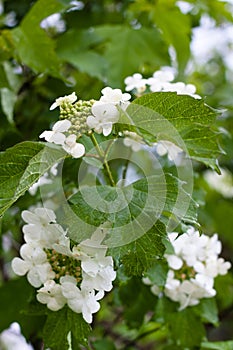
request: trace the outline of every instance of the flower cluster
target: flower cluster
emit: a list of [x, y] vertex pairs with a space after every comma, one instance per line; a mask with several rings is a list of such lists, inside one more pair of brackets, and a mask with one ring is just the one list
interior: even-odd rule
[[[164, 295], [176, 302], [180, 304], [179, 311], [189, 306], [196, 305], [200, 302], [200, 299], [212, 297], [216, 295], [216, 291], [214, 288], [214, 278], [219, 275], [225, 275], [231, 266], [230, 262], [226, 262], [223, 258], [218, 258], [221, 251], [221, 244], [216, 233], [211, 238], [204, 234], [200, 235], [192, 226], [183, 234], [178, 237], [178, 233], [174, 232], [168, 235], [174, 250], [174, 254], [165, 254], [168, 263], [169, 269], [164, 289]], [[161, 290], [158, 286], [153, 284], [147, 276], [142, 280], [146, 284], [151, 285], [151, 291], [156, 295], [160, 294]]]
[[119, 89], [114, 89], [107, 87], [101, 90], [102, 94], [100, 100], [95, 102], [92, 107], [91, 111], [92, 115], [88, 116], [87, 120], [87, 124], [90, 129], [94, 129], [95, 132], [99, 133], [103, 133], [104, 136], [108, 136], [111, 133], [113, 124], [119, 120], [120, 113], [120, 109], [124, 110], [128, 107], [131, 96], [129, 93], [124, 93]]
[[61, 309], [66, 303], [74, 312], [81, 313], [86, 322], [92, 323], [92, 314], [98, 311], [100, 307], [98, 301], [103, 297], [105, 292], [112, 290], [112, 282], [115, 278], [116, 274], [113, 268], [113, 260], [111, 256], [106, 256], [107, 248], [102, 242], [105, 236], [104, 229], [97, 229], [90, 239], [86, 239], [79, 244], [72, 247], [66, 231], [57, 223], [55, 214], [52, 210], [44, 208], [36, 208], [34, 212], [28, 211], [23, 211], [22, 216], [23, 220], [27, 223], [23, 227], [24, 238], [26, 243], [21, 246], [20, 251], [21, 258], [17, 257], [12, 260], [12, 268], [15, 273], [21, 276], [27, 274], [27, 278], [30, 284], [36, 288], [41, 288], [37, 290], [37, 300], [42, 303], [47, 305], [48, 308], [54, 311]]
[[177, 92], [177, 94], [185, 95], [189, 95], [195, 98], [200, 98], [200, 96], [196, 94], [196, 87], [192, 84], [185, 84], [182, 82], [173, 82], [175, 78], [174, 72], [170, 68], [162, 67], [161, 70], [155, 71], [152, 77], [145, 79], [140, 73], [136, 73], [131, 76], [127, 77], [124, 81], [126, 85], [126, 91], [131, 91], [135, 90], [136, 94], [140, 95], [147, 90], [153, 92], [165, 91], [168, 92]]

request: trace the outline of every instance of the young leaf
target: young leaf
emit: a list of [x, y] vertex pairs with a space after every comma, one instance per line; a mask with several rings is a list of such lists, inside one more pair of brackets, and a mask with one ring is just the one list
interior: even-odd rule
[[5, 151], [0, 153], [0, 216], [21, 196], [47, 171], [56, 163], [65, 158], [66, 154], [64, 151], [55, 146], [36, 142], [22, 142]]
[[178, 95], [173, 92], [159, 92], [147, 94], [133, 101], [127, 110], [127, 114], [129, 117], [128, 122], [133, 123], [143, 133], [144, 129], [144, 137], [147, 138], [148, 133], [154, 136], [154, 140], [167, 140], [174, 143], [186, 152], [188, 156], [197, 161], [201, 162], [210, 167], [218, 171], [216, 159], [221, 153], [217, 140], [217, 134], [213, 127], [217, 114], [217, 112], [208, 106], [201, 100], [195, 99], [190, 96], [184, 95]]

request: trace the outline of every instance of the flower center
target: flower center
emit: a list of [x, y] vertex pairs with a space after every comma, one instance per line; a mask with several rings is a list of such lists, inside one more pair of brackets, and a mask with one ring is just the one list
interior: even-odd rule
[[56, 275], [55, 274], [55, 278], [56, 282], [59, 282], [60, 277], [67, 275], [72, 276], [76, 278], [78, 285], [82, 281], [81, 268], [81, 261], [72, 258], [66, 255], [58, 253], [53, 249], [44, 249], [47, 255], [47, 259]]

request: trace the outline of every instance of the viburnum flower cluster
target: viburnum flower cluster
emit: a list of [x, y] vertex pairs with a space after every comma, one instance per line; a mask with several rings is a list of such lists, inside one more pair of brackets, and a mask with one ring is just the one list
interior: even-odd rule
[[180, 304], [179, 311], [189, 306], [196, 305], [199, 303], [201, 298], [210, 298], [216, 295], [216, 291], [214, 288], [214, 279], [219, 275], [225, 275], [231, 266], [230, 262], [226, 262], [223, 258], [219, 257], [222, 247], [217, 234], [215, 234], [211, 237], [204, 234], [200, 235], [193, 227], [189, 227], [186, 233], [179, 236], [177, 232], [170, 233], [169, 238], [174, 250], [174, 253], [165, 255], [169, 268], [165, 285], [163, 291], [156, 285], [154, 285], [148, 277], [143, 278], [143, 282], [146, 284], [151, 285], [152, 294], [159, 295], [163, 292], [165, 296]]
[[113, 260], [111, 256], [106, 256], [107, 248], [102, 242], [106, 233], [104, 229], [98, 228], [91, 237], [72, 247], [66, 231], [56, 221], [56, 215], [51, 209], [43, 208], [36, 208], [34, 212], [27, 210], [22, 212], [22, 218], [26, 223], [23, 227], [24, 238], [26, 243], [21, 246], [20, 251], [21, 258], [15, 257], [12, 262], [12, 269], [16, 274], [21, 276], [26, 275], [29, 282], [33, 287], [38, 288], [37, 293], [37, 300], [42, 303], [47, 305], [50, 310], [56, 311], [62, 308], [67, 304], [74, 312], [82, 313], [84, 320], [90, 324], [92, 321], [92, 314], [97, 312], [100, 307], [99, 300], [103, 298], [105, 293], [112, 289], [112, 281], [116, 278], [116, 273], [113, 268]]
[[174, 72], [170, 67], [162, 67], [161, 70], [155, 71], [153, 74], [153, 76], [146, 79], [139, 73], [136, 73], [131, 76], [128, 76], [125, 80], [126, 87], [126, 91], [132, 91], [140, 95], [147, 91], [154, 92], [158, 92], [162, 91], [167, 92], [177, 92], [177, 94], [185, 95], [189, 95], [195, 98], [202, 98], [196, 94], [196, 87], [192, 84], [186, 84], [182, 82], [174, 82], [175, 77]]

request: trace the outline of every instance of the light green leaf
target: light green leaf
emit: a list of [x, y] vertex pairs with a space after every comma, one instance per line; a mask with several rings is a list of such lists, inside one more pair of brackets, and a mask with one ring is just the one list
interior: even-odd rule
[[[173, 142], [187, 153], [191, 158], [204, 164], [218, 171], [218, 168], [216, 159], [222, 152], [219, 147], [217, 139], [217, 133], [213, 126], [218, 113], [214, 110], [205, 104], [202, 100], [198, 100], [186, 95], [178, 95], [173, 92], [158, 92], [147, 94], [133, 101], [127, 110], [127, 114], [130, 116], [130, 120], [136, 127], [141, 128], [142, 135], [146, 138], [151, 139], [148, 135], [149, 133], [154, 140], [167, 140]], [[126, 118], [121, 122], [128, 122]]]
[[7, 88], [3, 88], [0, 90], [1, 94], [1, 101], [2, 109], [7, 118], [8, 122], [12, 124], [13, 122], [14, 106], [16, 101], [17, 101], [17, 97], [16, 93], [11, 90]]
[[65, 8], [60, 1], [53, 0], [49, 1], [43, 0], [38, 0], [24, 18], [19, 27], [12, 30], [12, 38], [17, 51], [17, 53], [21, 61], [37, 73], [47, 73], [55, 77], [61, 78], [60, 69], [61, 62], [55, 53], [55, 43], [40, 26], [41, 20], [48, 16]]
[[182, 71], [184, 70], [188, 61], [190, 54], [191, 23], [189, 17], [181, 12], [179, 8], [174, 6], [170, 1], [164, 0], [159, 0], [153, 9], [152, 16], [155, 23], [161, 30], [165, 41], [170, 45], [171, 45], [175, 48], [179, 65]]
[[136, 72], [141, 71], [141, 67], [145, 64], [151, 66], [151, 70], [154, 70], [162, 65], [168, 65], [170, 61], [167, 51], [167, 47], [161, 39], [161, 34], [154, 28], [145, 28], [135, 29], [129, 26], [117, 25], [106, 25], [93, 28], [95, 33], [97, 34], [104, 40], [105, 50], [103, 55], [109, 64], [107, 75], [107, 83], [112, 87], [123, 88], [123, 82], [126, 77]]
[[[71, 63], [71, 64], [82, 72], [88, 73], [90, 76], [97, 77], [102, 80], [104, 80], [108, 68], [108, 64], [105, 58], [93, 49], [93, 46], [97, 45], [100, 41], [100, 38], [94, 32], [86, 31], [82, 31], [70, 30], [58, 39], [56, 51], [58, 55], [63, 61]], [[95, 62], [95, 64], [92, 63]]]
[[201, 350], [232, 350], [233, 348], [233, 341], [223, 341], [221, 342], [203, 342], [201, 345]]
[[64, 151], [57, 147], [49, 144], [34, 142], [23, 142], [12, 147], [3, 152], [0, 153], [0, 214], [1, 216], [5, 211], [8, 208], [21, 196], [47, 171], [56, 163], [65, 158], [66, 154]]

